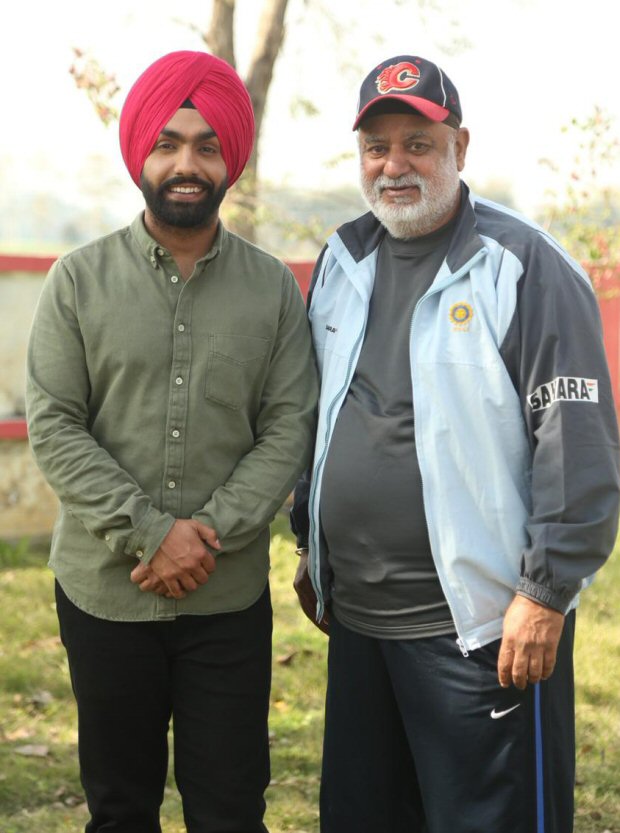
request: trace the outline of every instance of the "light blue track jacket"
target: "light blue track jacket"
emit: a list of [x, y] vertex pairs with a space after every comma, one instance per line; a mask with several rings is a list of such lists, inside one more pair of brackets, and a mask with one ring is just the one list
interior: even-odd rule
[[[463, 201], [448, 253], [432, 285], [413, 311], [410, 334], [410, 356], [416, 442], [432, 555], [464, 652], [501, 637], [504, 614], [516, 591], [563, 612], [576, 605], [579, 590], [608, 557], [616, 538], [619, 493], [618, 432], [597, 302], [586, 273], [544, 231], [516, 213], [470, 194], [463, 184]], [[322, 381], [317, 440], [309, 490], [301, 489], [293, 510], [293, 526], [299, 531], [309, 524], [309, 569], [318, 600], [317, 619], [321, 618], [333, 582], [320, 525], [321, 483], [333, 430], [354, 373], [364, 337], [380, 242], [385, 230], [370, 213], [334, 232], [317, 262], [309, 302], [309, 317]]]

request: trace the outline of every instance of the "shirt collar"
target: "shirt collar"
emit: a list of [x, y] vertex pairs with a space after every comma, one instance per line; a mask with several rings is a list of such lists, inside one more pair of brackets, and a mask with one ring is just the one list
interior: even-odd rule
[[[133, 221], [130, 227], [131, 233], [140, 250], [149, 261], [153, 268], [159, 268], [160, 262], [167, 259], [173, 260], [169, 251], [155, 240], [146, 229], [144, 222], [144, 212], [140, 212]], [[201, 263], [214, 259], [224, 247], [228, 239], [228, 232], [219, 220], [215, 238], [210, 250], [196, 262]]]

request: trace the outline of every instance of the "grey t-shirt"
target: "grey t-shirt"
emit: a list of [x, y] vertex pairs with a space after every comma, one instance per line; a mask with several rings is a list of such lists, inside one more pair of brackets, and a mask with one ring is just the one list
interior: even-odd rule
[[417, 638], [454, 632], [454, 627], [432, 558], [422, 498], [422, 482], [416, 454], [409, 349], [411, 322], [415, 305], [430, 286], [447, 252], [452, 229], [452, 223], [426, 237], [403, 241], [386, 235], [380, 248], [366, 334], [352, 383], [337, 419], [325, 467], [321, 500], [321, 522], [333, 574], [332, 609], [339, 621], [357, 632], [384, 638]]

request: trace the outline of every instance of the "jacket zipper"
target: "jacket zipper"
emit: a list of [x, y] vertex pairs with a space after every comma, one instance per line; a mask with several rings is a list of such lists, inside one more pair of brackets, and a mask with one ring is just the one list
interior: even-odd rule
[[[356, 352], [359, 343], [363, 337], [365, 330], [365, 323], [354, 344], [349, 357], [344, 383], [338, 392], [333, 397], [327, 410], [324, 448], [322, 454], [317, 464], [312, 478], [310, 498], [313, 519], [316, 500], [316, 491], [318, 487], [319, 475], [327, 455], [329, 438], [331, 434], [330, 430], [332, 415], [337, 401], [348, 388], [350, 383], [350, 377], [353, 364], [353, 356]], [[312, 580], [317, 598], [317, 605], [316, 618], [319, 622], [323, 617], [324, 611], [324, 602], [320, 577], [321, 567], [319, 528], [318, 520], [315, 524], [315, 544], [316, 556], [314, 560]]]
[[[336, 402], [342, 394], [348, 388], [353, 361], [353, 357], [366, 329], [367, 317], [350, 353], [344, 383], [329, 405], [326, 420], [324, 449], [314, 471], [309, 499], [313, 518], [316, 501], [318, 475], [324, 463], [327, 454], [332, 414]], [[317, 598], [317, 622], [322, 619], [324, 612], [324, 603], [320, 577], [320, 564], [321, 560], [319, 532], [319, 524], [315, 523], [315, 554], [313, 572], [311, 578]], [[413, 312], [410, 329], [410, 338], [413, 334], [413, 323], [420, 304], [430, 296], [441, 291], [465, 274], [474, 264], [485, 255], [487, 250], [483, 247], [465, 264], [456, 273], [450, 274], [450, 281], [444, 285], [438, 286], [431, 290], [419, 300]], [[461, 637], [458, 625], [455, 621], [458, 638], [456, 642], [464, 657], [469, 656], [465, 643]], [[438, 569], [436, 570], [454, 620], [454, 608], [445, 592], [445, 587]], [[424, 485], [422, 479], [422, 472], [420, 471], [423, 495], [424, 499]], [[417, 424], [414, 411], [414, 431]], [[433, 560], [437, 569], [437, 563], [433, 554]], [[426, 505], [424, 507], [426, 520]]]
[[[425, 295], [419, 299], [413, 311], [410, 328], [410, 348], [413, 352], [413, 338], [414, 322], [420, 305], [431, 296], [442, 291], [470, 269], [473, 264], [483, 256], [486, 250], [484, 249], [480, 251], [455, 273], [451, 275], [451, 280], [444, 285], [429, 289]], [[431, 545], [431, 553], [439, 581], [449, 606], [457, 633], [456, 643], [464, 657], [468, 657], [469, 653], [465, 642], [461, 636], [461, 629], [455, 615], [455, 606], [451, 599], [451, 590], [447, 581], [443, 578]], [[430, 541], [430, 531], [425, 496], [424, 480], [418, 457], [418, 465], [420, 473], [425, 521]], [[412, 380], [412, 403], [414, 423], [414, 435], [417, 435], [417, 419], [415, 414], [414, 393], [415, 384], [413, 382], [414, 369], [412, 364], [411, 368]], [[417, 436], [415, 436], [416, 446], [416, 454], [419, 447]], [[447, 587], [450, 592], [445, 592]]]
[[456, 642], [462, 654], [465, 658], [469, 657], [469, 653], [463, 640], [460, 637], [456, 639]]

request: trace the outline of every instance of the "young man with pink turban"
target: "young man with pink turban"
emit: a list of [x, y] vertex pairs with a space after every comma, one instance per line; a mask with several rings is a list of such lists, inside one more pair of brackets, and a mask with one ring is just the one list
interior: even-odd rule
[[225, 229], [217, 213], [228, 188], [239, 178], [252, 150], [254, 122], [249, 94], [233, 69], [212, 55], [185, 51], [166, 55], [147, 69], [130, 90], [121, 115], [120, 142], [127, 169], [145, 197], [146, 208], [131, 225], [60, 258], [49, 273], [36, 313], [29, 346], [27, 399], [30, 438], [37, 461], [61, 503], [49, 560], [56, 577], [57, 610], [78, 708], [80, 770], [90, 813], [86, 832], [158, 833], [168, 760], [167, 732], [171, 717], [174, 725], [174, 766], [188, 833], [264, 833], [264, 791], [269, 782], [268, 711], [271, 656], [271, 610], [268, 582], [269, 524], [309, 458], [316, 399], [316, 379], [303, 301], [290, 271], [279, 261]]

